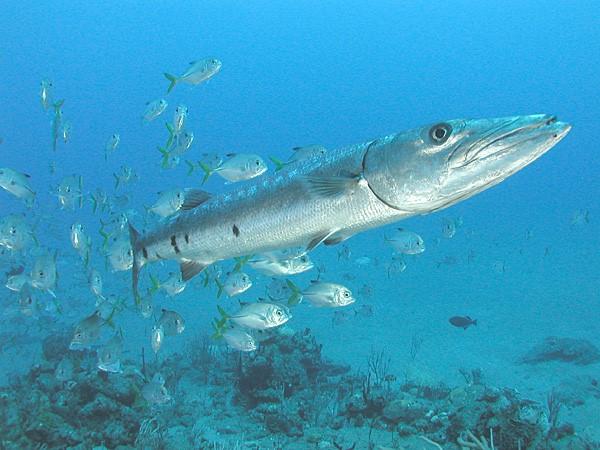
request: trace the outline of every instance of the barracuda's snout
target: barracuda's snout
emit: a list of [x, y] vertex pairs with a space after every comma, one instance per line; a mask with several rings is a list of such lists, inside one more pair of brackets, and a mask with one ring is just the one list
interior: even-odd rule
[[364, 174], [373, 192], [379, 199], [393, 208], [411, 213], [425, 213], [446, 207], [471, 196], [500, 182], [536, 159], [555, 145], [569, 132], [571, 126], [550, 115], [528, 115], [491, 119], [465, 120], [451, 120], [392, 136], [373, 143], [369, 148], [364, 160]]

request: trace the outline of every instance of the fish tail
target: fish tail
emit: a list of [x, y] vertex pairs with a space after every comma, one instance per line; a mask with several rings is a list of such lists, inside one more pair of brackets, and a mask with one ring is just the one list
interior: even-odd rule
[[291, 280], [287, 279], [286, 278], [286, 283], [292, 293], [288, 299], [288, 305], [290, 306], [294, 306], [298, 305], [301, 301], [302, 299], [302, 295], [301, 291]]
[[170, 84], [168, 88], [167, 93], [170, 93], [173, 88], [174, 88], [178, 81], [178, 78], [168, 73], [164, 73], [164, 75], [170, 82]]
[[207, 181], [212, 174], [213, 172], [210, 167], [209, 167], [205, 164], [203, 162], [199, 161], [199, 166], [201, 167], [205, 174], [203, 178], [202, 183], [203, 184]]
[[151, 286], [149, 290], [151, 295], [152, 294], [160, 289], [160, 283], [158, 279], [151, 274], [150, 273], [150, 278], [152, 286]]
[[188, 176], [193, 174], [195, 167], [192, 161], [187, 160], [185, 161], [189, 168], [187, 174]]
[[219, 280], [218, 278], [215, 278], [215, 282], [218, 288], [217, 296], [217, 300], [222, 294], [224, 285], [223, 287], [223, 285]]
[[130, 238], [130, 243], [132, 250], [133, 255], [132, 274], [132, 288], [134, 296], [136, 303], [138, 303], [140, 298], [139, 291], [138, 292], [139, 275], [141, 268], [143, 264], [139, 259], [140, 251], [140, 246], [138, 242], [140, 235], [138, 231], [128, 222]]
[[286, 164], [286, 163], [283, 162], [275, 157], [271, 156], [269, 156], [269, 159], [274, 163], [276, 167], [275, 170], [276, 172], [284, 168]]
[[98, 203], [94, 195], [90, 195], [91, 200], [92, 204], [93, 212], [95, 214], [97, 210]]
[[249, 261], [252, 256], [253, 255], [248, 255], [246, 256], [240, 257], [236, 257], [233, 259], [237, 262], [236, 263], [232, 271], [233, 272], [239, 272], [245, 264]]
[[103, 240], [102, 246], [103, 250], [106, 250], [108, 247], [108, 243], [110, 236], [110, 234], [101, 229], [100, 231], [99, 229], [99, 234], [102, 236]]
[[218, 306], [219, 312], [222, 317], [218, 320], [214, 318], [212, 324], [214, 331], [215, 331], [211, 337], [216, 340], [223, 337], [223, 331], [225, 327], [228, 317], [224, 310]]
[[169, 152], [165, 149], [159, 146], [158, 149], [161, 153], [162, 155], [162, 159], [161, 166], [163, 169], [167, 169], [169, 165]]

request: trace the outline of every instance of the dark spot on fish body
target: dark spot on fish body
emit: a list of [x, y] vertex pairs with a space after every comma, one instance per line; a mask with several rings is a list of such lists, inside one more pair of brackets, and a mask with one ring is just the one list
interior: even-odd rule
[[233, 234], [237, 237], [239, 236], [240, 232], [240, 231], [236, 224], [234, 224], [232, 228]]
[[172, 235], [170, 239], [172, 247], [173, 247], [176, 254], [179, 254], [180, 252], [179, 248], [178, 248], [176, 240], [176, 236], [174, 235]]
[[184, 237], [186, 244], [189, 244], [189, 235], [186, 233], [184, 236]]
[[146, 247], [145, 246], [142, 250], [143, 256], [145, 259], [148, 259], [148, 253]]

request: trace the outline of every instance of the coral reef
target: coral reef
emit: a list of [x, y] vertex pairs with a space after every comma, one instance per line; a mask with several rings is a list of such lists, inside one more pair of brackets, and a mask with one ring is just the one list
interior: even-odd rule
[[[559, 391], [550, 394], [546, 405], [521, 398], [516, 391], [485, 386], [481, 370], [464, 372], [466, 385], [455, 387], [411, 381], [406, 377], [402, 383], [390, 371], [390, 358], [383, 352], [373, 352], [363, 372], [352, 372], [349, 367], [334, 364], [322, 358], [321, 347], [308, 329], [298, 332], [283, 330], [263, 337], [258, 351], [247, 354], [229, 351], [201, 335], [182, 352], [144, 365], [141, 373], [130, 361], [124, 361], [122, 374], [97, 372], [91, 352], [67, 352], [68, 340], [60, 336], [46, 339], [43, 345], [45, 360], [0, 393], [0, 421], [1, 449], [58, 448], [221, 449], [306, 448], [335, 449], [413, 449], [434, 448], [455, 449], [468, 448], [491, 449], [594, 448], [576, 436], [572, 425], [559, 421], [562, 402]], [[172, 395], [172, 400], [163, 404], [150, 404], [142, 394], [143, 388], [158, 372], [164, 377], [165, 387]], [[65, 354], [72, 364], [72, 372], [65, 370]]]

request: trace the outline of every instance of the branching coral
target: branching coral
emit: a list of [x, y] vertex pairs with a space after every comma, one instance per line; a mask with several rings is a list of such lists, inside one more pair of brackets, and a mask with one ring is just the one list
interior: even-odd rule
[[483, 435], [478, 438], [468, 429], [465, 433], [465, 437], [461, 436], [458, 437], [457, 442], [463, 450], [467, 449], [488, 450], [495, 450], [493, 439], [493, 431], [490, 427], [490, 440], [489, 444], [487, 440]]

